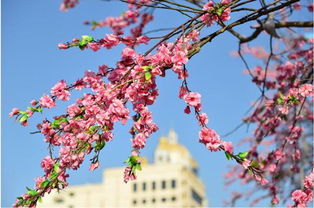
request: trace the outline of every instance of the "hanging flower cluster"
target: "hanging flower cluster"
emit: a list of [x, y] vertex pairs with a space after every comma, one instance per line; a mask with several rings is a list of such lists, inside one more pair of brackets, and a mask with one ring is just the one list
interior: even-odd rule
[[[97, 72], [88, 71], [74, 83], [70, 84], [63, 80], [56, 83], [49, 93], [36, 100], [31, 101], [31, 105], [25, 111], [15, 108], [8, 115], [14, 117], [24, 126], [28, 125], [29, 119], [38, 112], [55, 107], [58, 101], [68, 101], [73, 90], [89, 89], [91, 93], [86, 93], [69, 106], [64, 114], [43, 121], [37, 125], [38, 132], [44, 136], [51, 153], [40, 162], [45, 175], [36, 178], [35, 189], [27, 188], [27, 192], [19, 197], [13, 207], [35, 207], [44, 195], [54, 189], [60, 190], [67, 186], [68, 170], [77, 170], [89, 154], [93, 153], [89, 170], [95, 170], [100, 166], [99, 155], [103, 148], [114, 138], [113, 131], [116, 123], [126, 124], [129, 120], [133, 122], [130, 129], [131, 153], [125, 162], [127, 165], [124, 171], [124, 182], [136, 179], [136, 172], [141, 170], [140, 150], [145, 148], [148, 138], [159, 129], [153, 118], [153, 114], [148, 107], [155, 103], [159, 93], [156, 81], [157, 77], [165, 77], [167, 70], [174, 72], [182, 82], [179, 91], [179, 97], [185, 104], [183, 111], [187, 114], [193, 112], [200, 128], [199, 135], [199, 142], [212, 152], [222, 151], [228, 160], [233, 160], [241, 166], [233, 169], [227, 176], [231, 178], [240, 176], [244, 183], [256, 180], [261, 187], [269, 191], [273, 205], [280, 202], [279, 177], [292, 177], [291, 173], [299, 173], [301, 161], [313, 156], [310, 152], [301, 152], [300, 141], [309, 137], [304, 126], [313, 121], [311, 106], [312, 102], [309, 98], [313, 96], [312, 73], [309, 69], [313, 68], [312, 45], [313, 41], [300, 37], [289, 41], [285, 40], [286, 47], [281, 54], [268, 53], [260, 48], [247, 48], [243, 51], [263, 60], [266, 68], [259, 66], [247, 71], [262, 94], [250, 116], [244, 118], [244, 123], [253, 123], [256, 127], [253, 137], [248, 139], [252, 144], [248, 152], [240, 152], [236, 154], [232, 143], [224, 140], [215, 130], [208, 127], [208, 115], [202, 111], [201, 94], [190, 90], [187, 79], [189, 75], [186, 65], [191, 57], [206, 43], [222, 31], [215, 32], [208, 37], [199, 38], [201, 29], [205, 26], [211, 26], [216, 22], [227, 30], [224, 24], [230, 17], [232, 9], [242, 5], [239, 1], [223, 0], [219, 3], [209, 1], [200, 6], [198, 0], [193, 3], [203, 9], [198, 9], [186, 6], [179, 12], [195, 12], [196, 15], [161, 38], [159, 42], [143, 54], [136, 51], [137, 46], [151, 42], [154, 38], [143, 35], [143, 29], [153, 18], [152, 14], [145, 11], [143, 7], [154, 7], [157, 1], [145, 0], [127, 0], [128, 8], [120, 17], [110, 17], [101, 22], [91, 21], [85, 22], [94, 28], [107, 26], [113, 31], [97, 40], [90, 36], [84, 35], [69, 42], [57, 44], [59, 49], [67, 49], [74, 47], [96, 51], [102, 48], [110, 49], [122, 43], [126, 45], [114, 67], [100, 65]], [[312, 199], [313, 173], [304, 179], [304, 189], [292, 192], [292, 199], [297, 206], [304, 207]], [[64, 0], [61, 10], [75, 7], [79, 0]], [[273, 151], [260, 154], [258, 146], [265, 143], [274, 147]], [[251, 16], [259, 17], [264, 11], [255, 10]], [[56, 145], [60, 153], [55, 156], [52, 151]], [[124, 32], [131, 27], [129, 36]], [[229, 29], [232, 34], [236, 34], [230, 26]], [[298, 5], [294, 4], [294, 9], [298, 10]], [[181, 34], [173, 40], [171, 38], [178, 34]], [[280, 56], [288, 57], [285, 61]], [[277, 64], [270, 65], [271, 60]], [[234, 194], [238, 199], [240, 194]], [[287, 6], [293, 4], [288, 2]]]

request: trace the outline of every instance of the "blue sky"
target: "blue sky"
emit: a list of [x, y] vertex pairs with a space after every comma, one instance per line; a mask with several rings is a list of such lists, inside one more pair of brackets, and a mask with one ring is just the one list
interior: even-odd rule
[[[117, 16], [127, 8], [116, 2], [110, 3], [99, 0], [82, 1], [77, 8], [66, 12], [59, 11], [59, 1], [51, 0], [46, 1], [38, 0], [3, 0], [2, 5], [2, 175], [2, 207], [9, 206], [14, 202], [16, 197], [25, 192], [25, 186], [33, 186], [35, 178], [41, 175], [40, 160], [48, 154], [47, 147], [40, 135], [32, 135], [28, 133], [36, 130], [35, 126], [42, 120], [62, 113], [68, 104], [81, 94], [75, 93], [72, 100], [66, 103], [58, 102], [57, 108], [50, 110], [45, 110], [42, 115], [35, 116], [28, 127], [22, 127], [11, 118], [7, 116], [13, 107], [25, 109], [32, 99], [36, 99], [49, 92], [51, 87], [58, 81], [63, 79], [70, 83], [81, 77], [86, 69], [97, 70], [97, 66], [104, 64], [113, 65], [118, 60], [121, 52], [121, 47], [111, 50], [101, 50], [96, 53], [90, 50], [82, 51], [76, 48], [64, 51], [57, 49], [57, 44], [82, 35], [89, 35], [98, 39], [103, 37], [109, 30], [101, 29], [94, 31], [81, 23], [86, 20], [100, 20], [108, 16]], [[240, 123], [244, 113], [248, 108], [250, 103], [258, 97], [258, 92], [247, 76], [243, 74], [244, 67], [240, 59], [229, 56], [230, 51], [237, 49], [237, 42], [228, 34], [224, 34], [202, 49], [201, 53], [195, 56], [188, 64], [190, 76], [188, 80], [190, 89], [202, 93], [203, 111], [207, 113], [210, 119], [209, 126], [221, 134], [228, 132]], [[180, 84], [173, 73], [168, 72], [166, 77], [158, 79], [160, 95], [155, 105], [150, 108], [153, 112], [155, 122], [159, 125], [160, 130], [149, 139], [146, 149], [141, 152], [151, 160], [159, 137], [168, 134], [169, 129], [173, 128], [178, 134], [179, 141], [187, 147], [198, 162], [200, 167], [200, 176], [207, 187], [207, 196], [209, 200], [210, 206], [223, 206], [222, 201], [228, 199], [230, 190], [225, 190], [222, 176], [232, 162], [226, 160], [223, 153], [212, 153], [204, 148], [198, 141], [198, 134], [199, 128], [193, 116], [184, 114], [183, 110], [186, 105], [177, 97]], [[115, 139], [109, 143], [101, 154], [101, 169], [92, 172], [88, 171], [88, 163], [85, 162], [79, 170], [70, 173], [70, 184], [100, 183], [101, 179], [102, 168], [120, 166], [129, 154], [130, 144], [128, 130], [130, 122], [125, 126], [117, 126], [115, 132]], [[156, 21], [147, 28], [162, 28], [175, 26], [183, 20], [178, 13], [156, 12]], [[249, 135], [245, 127], [225, 139], [235, 142]], [[242, 146], [235, 151], [245, 151]], [[242, 201], [239, 205], [246, 206], [246, 202]], [[250, 65], [253, 66], [254, 61], [250, 59]], [[213, 31], [210, 27], [205, 33]], [[234, 186], [239, 190], [244, 187]]]

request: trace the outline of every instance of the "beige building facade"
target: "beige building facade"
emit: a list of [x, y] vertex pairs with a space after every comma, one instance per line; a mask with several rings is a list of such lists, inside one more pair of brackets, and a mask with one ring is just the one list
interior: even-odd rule
[[207, 207], [207, 202], [205, 188], [203, 184], [197, 175], [198, 168], [197, 163], [192, 157], [187, 149], [177, 141], [177, 135], [172, 129], [167, 137], [161, 137], [158, 145], [154, 153], [154, 163], [143, 162], [142, 167], [142, 171], [137, 172], [137, 180], [131, 181], [126, 184], [123, 181], [123, 177], [124, 167], [112, 168], [106, 169], [103, 174], [103, 184], [97, 184], [70, 186], [59, 193], [52, 193], [44, 198], [39, 207], [53, 207], [76, 208], [80, 207], [93, 208], [140, 208], [180, 208]]

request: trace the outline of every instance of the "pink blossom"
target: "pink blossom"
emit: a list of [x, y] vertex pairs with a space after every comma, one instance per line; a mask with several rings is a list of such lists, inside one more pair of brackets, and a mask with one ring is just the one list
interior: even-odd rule
[[46, 95], [44, 95], [41, 97], [39, 103], [40, 101], [40, 104], [42, 107], [51, 108], [55, 106], [55, 102], [54, 101], [50, 96], [45, 94]]
[[91, 163], [90, 167], [89, 168], [90, 171], [92, 171], [98, 168], [99, 166], [99, 162], [95, 162], [97, 163]]
[[233, 153], [233, 147], [232, 142], [223, 142], [222, 144], [224, 148], [224, 150], [230, 153]]
[[134, 156], [138, 156], [139, 155], [139, 151], [135, 149], [131, 151], [131, 155]]
[[68, 49], [69, 47], [69, 45], [63, 43], [59, 43], [58, 46], [59, 49]]
[[37, 177], [35, 180], [36, 185], [35, 185], [37, 189], [43, 188], [41, 186], [41, 184], [44, 180], [45, 182], [45, 177]]
[[124, 173], [124, 182], [126, 183], [130, 180], [134, 180], [136, 179], [136, 175], [132, 172], [132, 168], [130, 167], [126, 167]]
[[287, 115], [289, 112], [289, 107], [287, 106], [279, 106], [278, 109], [282, 114]]
[[140, 133], [136, 135], [134, 139], [130, 140], [132, 141], [132, 147], [135, 148], [139, 149], [144, 148], [147, 140], [146, 139], [145, 135], [141, 133]]
[[180, 89], [179, 94], [179, 98], [181, 98], [181, 99], [185, 97], [188, 92], [187, 88], [183, 86], [181, 86]]
[[14, 117], [12, 116], [19, 114], [19, 109], [17, 108], [13, 108], [11, 112], [9, 114], [10, 117]]
[[279, 203], [280, 199], [276, 194], [272, 199], [271, 203], [272, 201], [272, 205], [273, 203], [275, 205]]
[[292, 5], [294, 10], [300, 10], [301, 9], [301, 5], [300, 2], [296, 2], [298, 3], [295, 3]]
[[53, 166], [54, 162], [54, 160], [49, 156], [47, 156], [42, 160], [41, 165], [41, 166], [46, 173], [49, 173]]
[[185, 101], [188, 105], [196, 107], [196, 106], [200, 104], [201, 100], [201, 95], [199, 93], [195, 92], [190, 92], [183, 97]]
[[201, 113], [197, 118], [199, 122], [199, 125], [202, 126], [206, 125], [208, 122], [208, 117], [206, 113]]
[[107, 34], [105, 38], [102, 40], [104, 40], [103, 47], [107, 47], [105, 48], [109, 49], [114, 46], [118, 45], [120, 43], [120, 39], [117, 35], [113, 34]]
[[242, 162], [242, 166], [246, 169], [248, 169], [249, 165], [250, 167], [251, 161], [246, 159]]
[[92, 50], [96, 52], [97, 51], [100, 49], [100, 45], [98, 43], [94, 42], [90, 42], [89, 44], [88, 42], [88, 47], [92, 49]]
[[188, 35], [188, 37], [187, 38], [193, 41], [197, 41], [199, 38], [199, 32], [196, 30], [192, 30]]
[[311, 175], [306, 176], [303, 182], [304, 183], [304, 187], [308, 189], [312, 189], [313, 187], [314, 175], [314, 171], [313, 171], [309, 174]]
[[75, 117], [77, 115], [81, 112], [81, 109], [75, 104], [73, 104], [67, 107], [67, 113], [70, 115], [68, 116]]
[[185, 110], [184, 108], [184, 113], [189, 114], [190, 114], [191, 111], [189, 106], [186, 106]]
[[28, 109], [26, 111], [28, 117], [31, 117], [33, 115], [33, 111]]
[[102, 75], [103, 77], [108, 71], [108, 69], [107, 65], [104, 64], [104, 65], [99, 66], [98, 69], [98, 73]]
[[296, 190], [292, 193], [291, 197], [292, 195], [292, 200], [299, 204], [306, 204], [307, 200], [307, 194], [305, 193], [301, 190]]
[[231, 3], [231, 0], [221, 0], [221, 4], [227, 5], [227, 4]]
[[38, 104], [38, 101], [34, 100], [33, 100], [29, 103], [34, 106]]
[[67, 85], [65, 81], [63, 80], [60, 81], [54, 85], [51, 89], [51, 94], [55, 96], [59, 99], [65, 101], [69, 100], [70, 93], [69, 92], [67, 89]]
[[278, 160], [282, 159], [285, 155], [285, 153], [279, 150], [278, 150], [274, 152], [275, 159]]
[[206, 145], [207, 148], [212, 151], [217, 151], [219, 148], [221, 144], [221, 141], [219, 135], [213, 130], [209, 128], [204, 128], [206, 127], [202, 128], [200, 132], [199, 133], [200, 142]]
[[133, 49], [126, 47], [128, 48], [124, 48], [122, 52], [122, 57], [126, 58], [127, 57], [133, 57], [136, 53]]
[[107, 142], [111, 141], [113, 137], [114, 136], [112, 132], [104, 132], [102, 135], [102, 139], [103, 139]]
[[299, 94], [300, 92], [301, 96], [305, 97], [309, 96], [313, 96], [313, 85], [311, 84], [303, 84], [299, 89]]
[[205, 5], [204, 3], [203, 10], [205, 10], [206, 11], [212, 9], [214, 6], [214, 2], [212, 1], [207, 2]]
[[268, 169], [270, 172], [274, 172], [275, 171], [277, 166], [275, 165], [277, 164], [269, 164]]
[[230, 16], [231, 10], [232, 9], [228, 8], [224, 10], [220, 17], [220, 18], [222, 21], [226, 21], [230, 19], [231, 17]]
[[148, 44], [148, 43], [150, 40], [150, 38], [146, 36], [141, 36], [137, 38], [136, 42], [139, 43]]
[[186, 64], [188, 61], [188, 59], [185, 53], [181, 51], [176, 51], [178, 52], [175, 52], [171, 59], [171, 61], [174, 63], [172, 64], [179, 65]]
[[312, 4], [308, 5], [307, 9], [308, 7], [308, 11], [313, 12], [314, 8], [314, 3], [310, 3]]

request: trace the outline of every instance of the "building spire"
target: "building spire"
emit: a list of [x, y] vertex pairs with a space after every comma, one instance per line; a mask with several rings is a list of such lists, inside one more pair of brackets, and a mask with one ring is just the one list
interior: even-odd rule
[[176, 133], [173, 129], [170, 129], [168, 136], [169, 143], [172, 144], [177, 144], [178, 143], [177, 140], [178, 137]]

